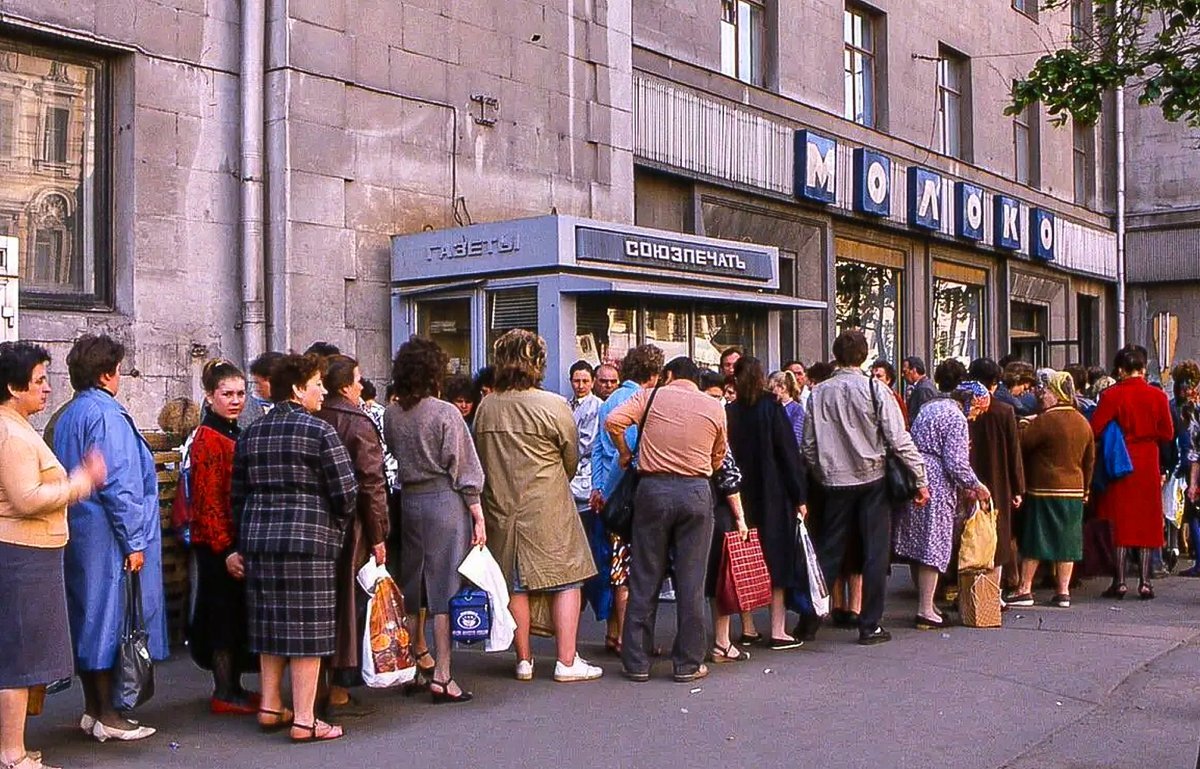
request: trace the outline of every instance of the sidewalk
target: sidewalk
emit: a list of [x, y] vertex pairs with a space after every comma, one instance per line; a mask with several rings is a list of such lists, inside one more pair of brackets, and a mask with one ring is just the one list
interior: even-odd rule
[[[1114, 602], [1097, 597], [1103, 585], [1097, 580], [1077, 591], [1073, 609], [1032, 608], [1009, 611], [1002, 629], [917, 632], [906, 627], [916, 596], [901, 568], [892, 581], [886, 621], [896, 640], [880, 647], [857, 647], [854, 631], [823, 630], [817, 642], [795, 652], [755, 651], [751, 663], [715, 666], [710, 678], [689, 686], [671, 683], [669, 663], [660, 663], [650, 684], [632, 684], [619, 677], [619, 662], [602, 651], [602, 627], [585, 614], [580, 651], [607, 671], [602, 682], [568, 685], [552, 683], [553, 645], [539, 640], [536, 681], [524, 685], [511, 679], [513, 655], [463, 651], [456, 655], [455, 678], [477, 695], [473, 703], [434, 708], [426, 698], [406, 700], [394, 692], [364, 691], [361, 696], [379, 707], [374, 716], [344, 721], [348, 737], [325, 745], [291, 746], [282, 734], [261, 735], [250, 718], [213, 717], [207, 713], [208, 679], [181, 654], [158, 667], [158, 695], [138, 715], [160, 733], [143, 743], [99, 745], [74, 728], [81, 711], [79, 686], [48, 699], [45, 715], [31, 721], [29, 747], [46, 751], [48, 762], [69, 767], [347, 767], [554, 767], [564, 769], [739, 766], [1062, 769], [1146, 766], [1156, 769], [1195, 768], [1200, 717], [1200, 581], [1175, 577], [1157, 582], [1158, 600]], [[665, 604], [659, 626], [663, 641], [672, 637], [673, 610]]]

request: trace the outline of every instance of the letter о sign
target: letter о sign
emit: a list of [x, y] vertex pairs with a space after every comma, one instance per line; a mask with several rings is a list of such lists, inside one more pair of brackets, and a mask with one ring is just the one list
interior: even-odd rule
[[1031, 210], [1030, 223], [1030, 254], [1033, 258], [1048, 262], [1055, 261], [1056, 243], [1056, 235], [1055, 216], [1051, 213], [1042, 209], [1036, 208]]
[[955, 187], [955, 234], [961, 238], [978, 242], [984, 239], [984, 192], [981, 187], [964, 182], [958, 182]]
[[854, 150], [854, 210], [877, 216], [887, 216], [890, 212], [891, 161], [887, 156], [862, 148]]

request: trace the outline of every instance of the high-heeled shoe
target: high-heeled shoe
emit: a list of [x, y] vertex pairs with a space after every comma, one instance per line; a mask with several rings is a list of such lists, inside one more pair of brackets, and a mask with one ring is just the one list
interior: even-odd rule
[[1152, 600], [1156, 597], [1152, 586], [1149, 583], [1141, 582], [1138, 591], [1140, 600]]
[[1124, 583], [1114, 583], [1102, 593], [1102, 597], [1109, 598], [1113, 598], [1117, 600], [1123, 600], [1128, 591], [1127, 585]]
[[[449, 694], [449, 685], [455, 682], [452, 678], [444, 682], [433, 680], [430, 685], [431, 700], [434, 704], [457, 703], [463, 703], [471, 701], [474, 698], [472, 693], [460, 690], [459, 694], [455, 695]], [[434, 687], [439, 687], [442, 691], [437, 691]]]
[[435, 664], [424, 666], [420, 665], [421, 660], [427, 658], [433, 663], [433, 656], [426, 650], [418, 654], [416, 659], [417, 665], [417, 671], [413, 680], [403, 685], [402, 694], [406, 697], [412, 697], [428, 690], [433, 679], [433, 672]]

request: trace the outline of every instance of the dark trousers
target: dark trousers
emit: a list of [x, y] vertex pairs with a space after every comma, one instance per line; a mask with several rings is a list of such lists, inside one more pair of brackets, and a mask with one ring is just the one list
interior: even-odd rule
[[855, 530], [861, 539], [863, 559], [863, 598], [860, 616], [860, 630], [871, 633], [880, 622], [883, 613], [890, 548], [891, 504], [887, 498], [883, 480], [868, 484], [850, 487], [828, 487], [824, 489], [824, 506], [820, 530], [813, 536], [817, 553], [824, 575], [838, 575], [847, 549], [847, 538]]
[[677, 631], [672, 653], [675, 674], [685, 675], [696, 672], [706, 654], [707, 628], [704, 589], [708, 555], [713, 529], [713, 500], [709, 479], [652, 474], [640, 480], [635, 497], [628, 599], [622, 644], [622, 659], [625, 669], [633, 674], [649, 672], [658, 598], [669, 563], [669, 554], [673, 549], [677, 618]]

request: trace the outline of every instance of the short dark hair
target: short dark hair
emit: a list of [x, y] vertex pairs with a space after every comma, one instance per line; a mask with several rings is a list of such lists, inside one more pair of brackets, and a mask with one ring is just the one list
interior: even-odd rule
[[478, 370], [473, 380], [473, 388], [477, 399], [481, 396], [483, 387], [494, 389], [495, 385], [495, 369], [492, 365], [487, 365]]
[[1108, 372], [1101, 366], [1090, 366], [1087, 370], [1088, 385], [1093, 386], [1100, 380], [1108, 376]]
[[699, 385], [700, 375], [700, 369], [697, 365], [691, 358], [684, 356], [680, 356], [671, 360], [664, 368], [664, 373], [669, 374], [676, 379], [690, 381], [695, 384]]
[[829, 363], [825, 361], [815, 361], [806, 369], [806, 374], [810, 384], [815, 385], [827, 380], [833, 375], [834, 367]]
[[404, 410], [409, 410], [426, 397], [435, 397], [441, 392], [449, 361], [449, 355], [435, 342], [428, 338], [414, 335], [398, 349], [393, 362], [392, 375], [393, 395]]
[[66, 358], [70, 381], [74, 390], [80, 391], [99, 386], [100, 377], [115, 372], [125, 356], [125, 347], [120, 343], [106, 335], [85, 334], [74, 343]]
[[1037, 379], [1036, 374], [1033, 368], [1029, 363], [1019, 360], [1014, 360], [1003, 367], [1003, 381], [1006, 387], [1011, 388], [1021, 384], [1033, 385], [1037, 383]]
[[579, 360], [570, 366], [568, 374], [569, 378], [573, 378], [574, 374], [579, 371], [586, 371], [593, 379], [595, 375], [595, 370], [590, 363], [583, 360]]
[[752, 356], [742, 356], [734, 366], [735, 387], [738, 402], [753, 405], [766, 394], [767, 381], [765, 370], [760, 360]]
[[807, 370], [807, 368], [803, 362], [797, 359], [791, 359], [783, 363], [782, 367], [783, 371], [788, 369], [794, 365], [799, 365], [802, 369]]
[[250, 364], [249, 369], [251, 375], [264, 378], [269, 380], [274, 366], [284, 357], [284, 353], [276, 351], [267, 351], [256, 357]]
[[664, 355], [661, 349], [651, 344], [643, 344], [635, 347], [627, 353], [622, 362], [619, 375], [621, 380], [644, 384], [661, 372], [664, 364]]
[[358, 362], [352, 357], [340, 354], [335, 354], [326, 359], [323, 375], [324, 384], [330, 395], [340, 395], [343, 389], [353, 384], [353, 378], [354, 372], [359, 366]]
[[234, 363], [222, 358], [217, 358], [208, 361], [203, 368], [201, 376], [201, 381], [204, 391], [210, 394], [216, 391], [221, 382], [233, 378], [245, 380], [245, 375]]
[[271, 394], [271, 400], [276, 403], [281, 403], [289, 400], [294, 396], [293, 388], [303, 386], [315, 376], [321, 374], [322, 362], [318, 356], [310, 354], [303, 354], [289, 353], [282, 356], [273, 368], [269, 378]]
[[305, 350], [304, 354], [309, 355], [314, 355], [323, 358], [327, 358], [341, 354], [340, 348], [336, 345], [326, 341], [315, 341]]
[[916, 371], [918, 375], [923, 376], [927, 375], [927, 369], [925, 361], [920, 356], [908, 356], [903, 359], [902, 363], [907, 366], [910, 370]]
[[43, 347], [26, 341], [0, 343], [0, 404], [12, 399], [12, 391], [27, 391], [30, 386], [34, 369], [41, 364], [48, 364], [51, 359], [49, 352]]
[[744, 353], [741, 347], [735, 345], [725, 349], [721, 352], [719, 360], [721, 364], [729, 357], [735, 354], [740, 356], [744, 354]]
[[967, 372], [966, 367], [957, 358], [950, 358], [941, 362], [934, 371], [934, 381], [940, 391], [946, 393], [952, 392], [962, 383]]
[[968, 377], [989, 388], [996, 386], [1000, 382], [1003, 373], [1001, 368], [993, 359], [986, 357], [974, 359], [968, 368]]
[[1077, 364], [1069, 364], [1062, 370], [1071, 376], [1076, 392], [1081, 393], [1087, 388], [1087, 369], [1081, 365]]
[[839, 366], [846, 367], [859, 367], [866, 361], [868, 354], [868, 344], [864, 333], [858, 329], [850, 329], [841, 333], [834, 341], [832, 351], [835, 359]]
[[460, 398], [473, 403], [477, 401], [477, 394], [470, 376], [460, 373], [453, 375], [446, 379], [441, 389], [441, 398], [449, 403]]
[[874, 361], [870, 368], [872, 372], [876, 369], [883, 369], [888, 380], [888, 384], [894, 384], [897, 378], [895, 368], [892, 363], [885, 359], [881, 358]]
[[1114, 368], [1128, 375], [1145, 370], [1148, 362], [1148, 352], [1145, 347], [1134, 344], [1128, 344], [1116, 353], [1114, 364]]
[[372, 401], [376, 399], [378, 392], [376, 387], [370, 379], [363, 378], [359, 381], [362, 387], [362, 392], [361, 396], [364, 401]]
[[725, 383], [725, 378], [720, 372], [714, 371], [706, 370], [701, 373], [698, 387], [702, 390], [707, 390], [713, 388], [724, 389]]
[[999, 359], [998, 364], [1003, 370], [1010, 364], [1016, 362], [1022, 362], [1022, 360], [1018, 354], [1014, 353], [1009, 353]]

